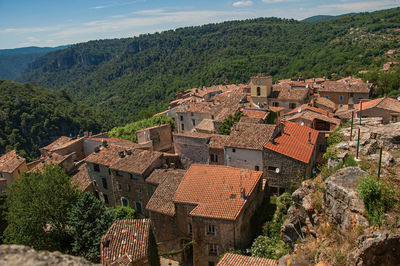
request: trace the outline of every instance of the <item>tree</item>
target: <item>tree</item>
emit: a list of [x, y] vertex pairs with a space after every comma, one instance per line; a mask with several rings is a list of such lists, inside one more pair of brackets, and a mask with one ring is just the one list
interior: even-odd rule
[[4, 233], [6, 244], [17, 244], [29, 246], [39, 250], [58, 250], [66, 252], [69, 248], [70, 239], [66, 229], [67, 219], [66, 215], [79, 198], [79, 193], [77, 189], [71, 186], [70, 179], [62, 169], [58, 166], [52, 164], [44, 166], [43, 172], [24, 173], [20, 178], [15, 181], [7, 192], [6, 203], [8, 207], [7, 219], [8, 225]]
[[118, 206], [114, 209], [112, 209], [113, 211], [114, 216], [115, 220], [120, 220], [135, 219], [136, 217], [135, 213], [136, 213], [134, 209], [128, 206], [124, 206], [120, 205], [121, 206]]
[[86, 192], [81, 199], [79, 199], [68, 214], [68, 231], [72, 238], [72, 253], [75, 255], [84, 257], [93, 262], [99, 262], [100, 248], [100, 243], [102, 235], [104, 235], [113, 222], [114, 220], [114, 216], [112, 212], [106, 210], [104, 204], [93, 195], [93, 193]]

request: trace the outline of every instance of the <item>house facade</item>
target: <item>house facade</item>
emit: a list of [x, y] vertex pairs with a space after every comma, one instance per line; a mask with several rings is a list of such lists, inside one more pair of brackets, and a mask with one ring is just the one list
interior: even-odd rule
[[15, 150], [13, 150], [9, 152], [0, 157], [0, 176], [1, 182], [3, 185], [3, 187], [7, 187], [11, 186], [14, 181], [19, 178], [22, 173], [28, 170], [26, 162], [26, 160], [18, 155]]

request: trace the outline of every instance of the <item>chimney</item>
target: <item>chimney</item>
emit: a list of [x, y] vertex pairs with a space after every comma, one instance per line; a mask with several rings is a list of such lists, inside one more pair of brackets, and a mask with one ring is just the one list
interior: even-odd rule
[[282, 124], [279, 124], [279, 131], [282, 133], [280, 134], [284, 134], [284, 127], [285, 127], [284, 123], [280, 123]]
[[311, 139], [311, 130], [309, 133], [309, 137], [308, 141], [310, 145], [312, 144]]
[[241, 199], [246, 200], [247, 199], [246, 195], [245, 190], [243, 187], [241, 190]]

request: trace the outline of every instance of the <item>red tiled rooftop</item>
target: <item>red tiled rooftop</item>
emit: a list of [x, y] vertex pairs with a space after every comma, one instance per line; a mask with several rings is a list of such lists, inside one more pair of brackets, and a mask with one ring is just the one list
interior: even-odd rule
[[226, 144], [227, 147], [232, 147], [246, 149], [258, 150], [262, 150], [264, 145], [269, 139], [272, 135], [275, 130], [276, 125], [265, 124], [243, 123], [236, 123], [233, 127], [230, 135]]
[[204, 165], [192, 164], [186, 173], [174, 196], [173, 201], [179, 203], [193, 204], [197, 206], [189, 214], [193, 216], [207, 217], [220, 219], [235, 220], [246, 202], [241, 196], [241, 191], [243, 188], [247, 197], [252, 194], [262, 175], [262, 172], [216, 165]]
[[[102, 245], [101, 256], [102, 265], [109, 265], [119, 259], [123, 256], [128, 255], [130, 260], [133, 262], [140, 260], [148, 256], [148, 250], [150, 230], [150, 220], [146, 219], [136, 219], [132, 220], [118, 220], [113, 223], [101, 240]], [[106, 247], [106, 242], [109, 245]]]
[[289, 121], [301, 118], [306, 120], [313, 121], [316, 119], [319, 120], [327, 122], [332, 124], [339, 125], [340, 123], [340, 119], [329, 117], [320, 113], [313, 112], [308, 110], [305, 110], [305, 111], [298, 113], [295, 114], [286, 119]]
[[88, 170], [87, 172], [86, 164], [84, 163], [78, 168], [78, 172], [74, 175], [72, 176], [71, 180], [71, 184], [73, 184], [77, 186], [81, 191], [86, 191], [86, 190], [93, 182], [89, 177]]
[[61, 137], [54, 141], [50, 144], [42, 148], [42, 149], [50, 151], [53, 151], [54, 149], [58, 149], [60, 146], [65, 144], [72, 140], [72, 138], [64, 136], [61, 136]]
[[226, 253], [218, 263], [217, 266], [277, 266], [279, 261], [270, 259], [254, 257], [247, 256], [236, 254], [230, 253]]
[[135, 149], [130, 152], [127, 152], [125, 156], [113, 162], [110, 166], [110, 168], [115, 170], [138, 174], [141, 175], [157, 160], [162, 157], [162, 152], [143, 150], [139, 150]]
[[124, 152], [126, 150], [125, 149], [121, 147], [117, 147], [110, 146], [106, 147], [100, 147], [100, 150], [89, 155], [85, 160], [87, 162], [103, 165], [107, 166], [111, 166], [113, 163], [117, 162], [120, 158], [120, 152]]
[[[362, 109], [365, 110], [373, 108], [378, 108], [388, 110], [394, 112], [400, 112], [400, 103], [398, 100], [386, 97], [382, 97], [384, 98], [380, 98], [368, 101], [364, 101], [362, 104]], [[358, 104], [357, 107], [357, 111], [361, 110], [360, 109], [360, 104]]]
[[266, 119], [264, 118], [267, 116], [267, 112], [262, 110], [248, 110], [244, 109], [243, 108], [242, 113], [249, 117], [254, 118]]
[[336, 92], [355, 93], [369, 93], [370, 88], [371, 84], [365, 83], [356, 82], [336, 81], [325, 81], [323, 88], [322, 85], [319, 89], [320, 92]]
[[315, 104], [318, 105], [325, 106], [333, 110], [337, 109], [336, 108], [336, 107], [335, 103], [325, 97], [317, 97], [315, 100]]
[[307, 104], [300, 106], [292, 110], [285, 114], [283, 115], [285, 116], [298, 113], [303, 111], [308, 110], [316, 113], [320, 113], [321, 114], [329, 117], [333, 117], [334, 116], [333, 113], [327, 111], [316, 107], [311, 106]]
[[[301, 125], [288, 121], [284, 123], [284, 133], [281, 134], [272, 141], [267, 142], [264, 146], [265, 148], [305, 163], [309, 163], [315, 146], [316, 141], [318, 137], [318, 131], [305, 126], [301, 126]], [[311, 145], [309, 142], [309, 133], [311, 133]]]
[[25, 162], [25, 161], [26, 160], [18, 155], [17, 154], [15, 150], [13, 150], [9, 152], [0, 157], [0, 172], [11, 173], [13, 173], [19, 166]]

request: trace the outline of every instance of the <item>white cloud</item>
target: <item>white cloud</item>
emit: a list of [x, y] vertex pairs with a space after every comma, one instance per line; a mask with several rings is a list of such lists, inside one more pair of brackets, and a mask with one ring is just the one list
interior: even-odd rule
[[236, 2], [235, 2], [231, 5], [235, 7], [249, 6], [253, 5], [253, 1], [238, 1]]
[[326, 10], [326, 12], [334, 13], [338, 13], [340, 14], [350, 12], [361, 12], [368, 11], [377, 10], [396, 7], [400, 5], [400, 0], [388, 0], [384, 1], [369, 1], [353, 2], [333, 4], [323, 5], [318, 6], [317, 9], [324, 10]]
[[272, 3], [276, 3], [288, 1], [289, 0], [262, 0], [263, 3], [267, 3], [268, 4]]
[[93, 7], [89, 8], [91, 9], [103, 9], [107, 7], [108, 6], [95, 6]]
[[57, 30], [61, 28], [63, 26], [59, 25], [58, 26], [40, 27], [31, 27], [13, 28], [7, 28], [3, 30], [0, 30], [1, 33], [27, 33], [40, 32], [44, 32]]

